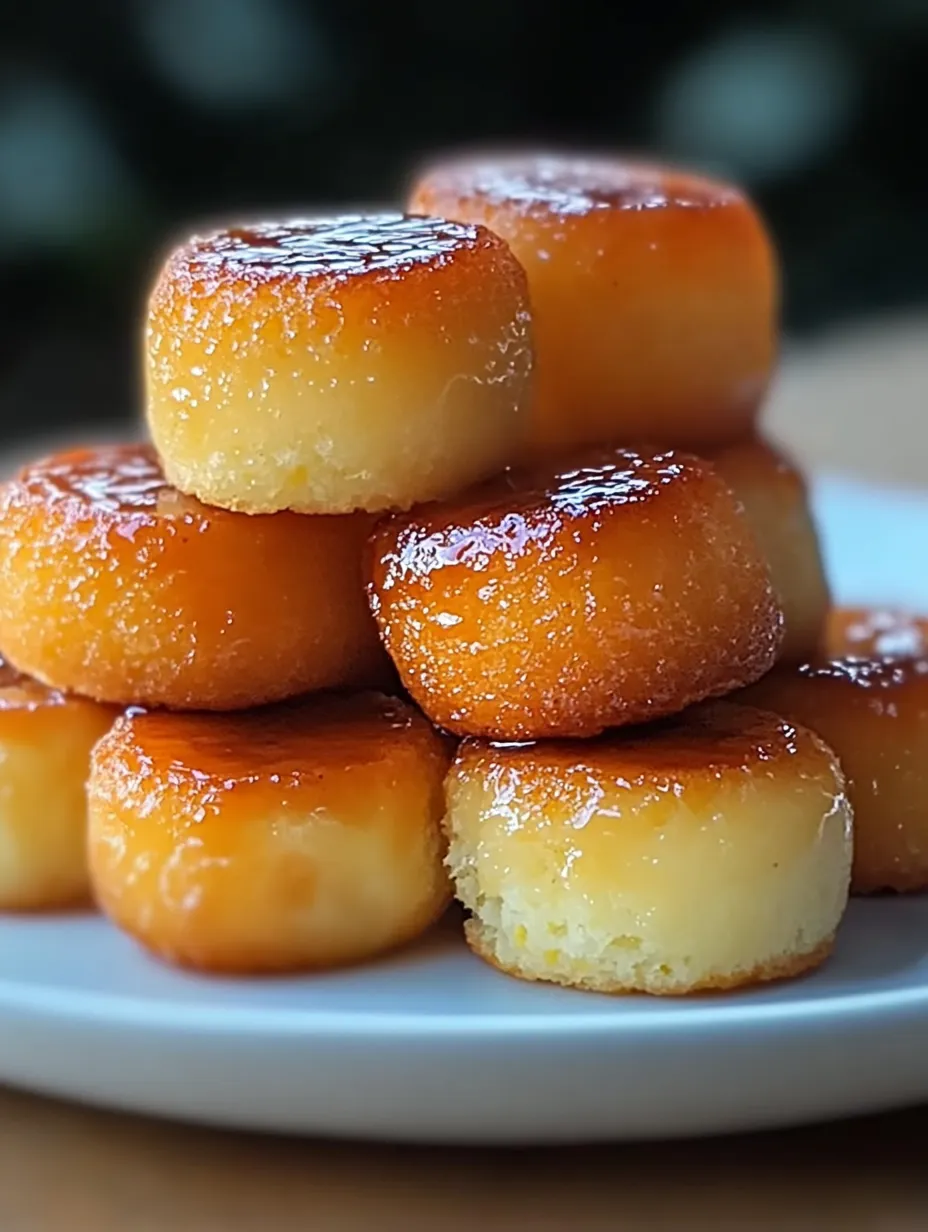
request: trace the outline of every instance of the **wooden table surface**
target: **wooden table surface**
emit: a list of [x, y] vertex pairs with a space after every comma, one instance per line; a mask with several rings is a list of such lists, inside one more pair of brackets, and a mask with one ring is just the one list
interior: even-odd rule
[[[928, 1108], [793, 1132], [685, 1143], [519, 1151], [393, 1148], [224, 1134], [90, 1110], [0, 1090], [0, 1232], [272, 1232], [288, 1229], [478, 1232], [623, 1229], [835, 1229], [898, 1232], [928, 1228]], [[808, 464], [928, 488], [928, 317], [852, 331], [789, 354], [767, 418], [770, 428]]]

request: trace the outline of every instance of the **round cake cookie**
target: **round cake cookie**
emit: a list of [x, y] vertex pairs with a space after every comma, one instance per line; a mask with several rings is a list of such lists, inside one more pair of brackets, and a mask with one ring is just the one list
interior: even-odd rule
[[450, 747], [411, 706], [377, 694], [329, 696], [233, 715], [131, 713], [122, 718], [94, 752], [89, 788], [91, 873], [98, 902], [114, 922], [154, 952], [183, 965], [219, 972], [253, 973], [326, 967], [360, 961], [414, 938], [440, 915], [450, 898], [440, 823]]
[[727, 703], [714, 703], [644, 731], [611, 733], [590, 742], [554, 742], [507, 748], [468, 739], [461, 745], [447, 781], [448, 864], [460, 899], [473, 915], [466, 927], [469, 944], [481, 956], [512, 975], [598, 991], [679, 994], [736, 987], [797, 974], [819, 964], [829, 952], [847, 900], [851, 850], [851, 815], [837, 758], [817, 736], [772, 715]]
[[928, 617], [914, 615], [897, 608], [832, 608], [827, 618], [824, 640], [824, 654], [830, 658], [855, 657], [870, 658], [928, 658]]
[[783, 623], [763, 560], [741, 506], [710, 465], [686, 454], [599, 450], [593, 460], [508, 473], [457, 500], [428, 505], [381, 520], [372, 537], [372, 604], [386, 645], [410, 694], [438, 725], [456, 733], [506, 740], [595, 735], [606, 727], [655, 719], [758, 678], [773, 665]]
[[482, 227], [400, 215], [302, 220], [231, 229], [189, 241], [170, 256], [150, 297], [147, 333], [147, 403], [150, 428], [170, 478], [180, 489], [213, 504], [252, 513], [285, 509], [324, 513], [404, 507], [453, 492], [510, 462], [524, 432], [533, 358], [526, 276], [505, 243]]
[[93, 744], [108, 730], [117, 715], [110, 708], [52, 690], [20, 674], [0, 658], [0, 911], [62, 908], [89, 902], [90, 892], [87, 858], [87, 801], [85, 787]]
[[855, 818], [855, 844], [851, 891], [862, 894], [884, 890], [913, 891], [928, 888], [928, 660], [841, 659], [778, 669], [742, 695], [750, 703], [764, 706], [817, 731], [837, 753], [846, 775]]
[[784, 613], [784, 637], [779, 657], [784, 661], [799, 662], [811, 657], [819, 650], [830, 601], [817, 532], [812, 517], [805, 483], [800, 472], [784, 455], [763, 441], [754, 440], [728, 447], [709, 456], [716, 468], [742, 502], [762, 551], [769, 564], [772, 582]]
[[168, 485], [152, 449], [141, 445], [122, 445], [65, 452], [26, 467], [0, 491], [0, 648], [16, 666], [46, 683], [105, 701], [200, 709], [233, 709], [287, 697], [310, 689], [374, 683], [390, 671], [367, 606], [362, 579], [362, 556], [371, 516], [305, 517], [290, 513], [251, 517], [207, 507]]
[[633, 444], [643, 441], [696, 449], [732, 441], [750, 433], [771, 374], [777, 330], [778, 279], [774, 254], [763, 225], [749, 201], [737, 188], [669, 167], [613, 159], [529, 154], [456, 159], [427, 169], [411, 191], [409, 208], [487, 226], [506, 239], [527, 271], [535, 321], [539, 385], [530, 438], [535, 450], [552, 450], [592, 441]]

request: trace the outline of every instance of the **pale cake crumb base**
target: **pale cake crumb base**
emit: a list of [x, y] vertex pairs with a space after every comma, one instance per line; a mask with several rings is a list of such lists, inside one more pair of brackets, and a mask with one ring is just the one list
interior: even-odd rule
[[659, 971], [659, 964], [652, 964], [658, 979], [640, 977], [628, 980], [612, 978], [607, 974], [586, 971], [573, 974], [562, 966], [547, 972], [523, 968], [499, 957], [487, 935], [488, 931], [476, 918], [465, 921], [465, 938], [471, 950], [479, 957], [503, 973], [528, 982], [546, 982], [577, 989], [613, 995], [644, 993], [656, 996], [684, 996], [698, 993], [730, 991], [755, 985], [797, 977], [822, 965], [831, 954], [835, 939], [834, 931], [805, 952], [784, 953], [745, 969], [735, 971], [708, 973], [691, 981], [673, 981]]

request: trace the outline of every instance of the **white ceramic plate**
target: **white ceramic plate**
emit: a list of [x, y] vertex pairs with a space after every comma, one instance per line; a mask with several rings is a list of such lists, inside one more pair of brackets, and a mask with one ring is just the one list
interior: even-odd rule
[[[467, 952], [453, 919], [416, 947], [366, 968], [309, 978], [244, 981], [205, 980], [173, 971], [149, 959], [97, 917], [0, 919], [0, 1080], [89, 1102], [230, 1126], [399, 1140], [518, 1143], [697, 1134], [781, 1125], [896, 1106], [928, 1098], [928, 897], [852, 903], [833, 961], [807, 979], [746, 993], [678, 1001], [603, 997], [517, 982], [486, 967]], [[905, 602], [928, 609], [928, 497], [824, 479], [816, 490], [829, 564], [841, 600]]]

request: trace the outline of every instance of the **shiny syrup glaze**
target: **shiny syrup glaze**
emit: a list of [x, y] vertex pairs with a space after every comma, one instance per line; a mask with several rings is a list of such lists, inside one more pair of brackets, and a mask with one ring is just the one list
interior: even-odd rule
[[30, 494], [50, 503], [60, 500], [76, 498], [83, 503], [108, 512], [155, 510], [165, 490], [169, 488], [153, 448], [143, 444], [125, 444], [70, 451], [58, 454], [30, 465], [20, 472], [17, 480]]
[[890, 609], [861, 609], [836, 609], [830, 614], [826, 642], [827, 654], [837, 657], [841, 656], [887, 658], [928, 657], [928, 617], [921, 617], [902, 611]]
[[443, 264], [458, 252], [476, 247], [487, 233], [477, 226], [445, 221], [441, 219], [399, 214], [357, 215], [273, 222], [232, 228], [204, 237], [194, 237], [182, 252], [194, 272], [220, 268], [253, 276], [315, 278], [334, 276], [346, 277], [408, 270], [416, 265]]
[[389, 758], [398, 741], [435, 738], [426, 721], [409, 706], [395, 698], [370, 693], [345, 696], [322, 694], [310, 699], [226, 715], [193, 713], [135, 712], [120, 722], [123, 737], [147, 767], [165, 769], [170, 781], [194, 780], [204, 787], [211, 785], [227, 789], [239, 784], [266, 781], [294, 785], [308, 778], [322, 779], [327, 769], [340, 770]]
[[754, 707], [720, 701], [693, 707], [684, 713], [650, 724], [646, 738], [634, 729], [610, 731], [587, 741], [552, 741], [518, 746], [492, 743], [487, 747], [469, 740], [462, 752], [473, 754], [486, 747], [491, 759], [524, 757], [527, 765], [536, 759], [573, 774], [583, 772], [615, 774], [618, 778], [659, 776], [682, 777], [704, 774], [714, 777], [731, 772], [747, 771], [762, 763], [773, 763], [802, 756], [809, 752], [809, 738], [787, 720]]
[[144, 521], [150, 516], [185, 519], [228, 517], [224, 511], [209, 509], [195, 499], [179, 492], [167, 482], [155, 450], [144, 442], [70, 451], [52, 456], [26, 467], [17, 477], [16, 482], [30, 499], [46, 504], [69, 501], [96, 514], [117, 515], [135, 515]]
[[742, 200], [740, 193], [733, 187], [664, 167], [639, 162], [602, 158], [586, 158], [545, 154], [528, 154], [506, 157], [466, 160], [441, 166], [426, 175], [418, 190], [424, 199], [452, 194], [460, 199], [477, 196], [493, 207], [508, 206], [523, 214], [541, 210], [565, 216], [602, 210], [709, 209]]
[[590, 517], [625, 506], [640, 505], [655, 499], [665, 487], [679, 481], [685, 474], [689, 458], [672, 451], [646, 456], [629, 449], [596, 449], [565, 465], [509, 470], [451, 504], [437, 503], [423, 507], [421, 523], [416, 512], [398, 516], [397, 521], [406, 525], [400, 536], [396, 563], [404, 576], [424, 576], [447, 565], [475, 564], [496, 551], [519, 555], [531, 542], [546, 542], [563, 521]]
[[[560, 467], [542, 493], [555, 509], [573, 517], [596, 512], [606, 507], [641, 504], [655, 498], [662, 488], [677, 481], [683, 473], [684, 464], [679, 455], [670, 451], [649, 456], [640, 455], [630, 450], [615, 450], [582, 464]], [[545, 474], [543, 470], [539, 477], [543, 482]]]
[[923, 680], [928, 682], [928, 659], [884, 659], [847, 656], [822, 662], [805, 663], [797, 668], [797, 675], [803, 679], [812, 680], [828, 680], [867, 690], [879, 690], [892, 689]]

